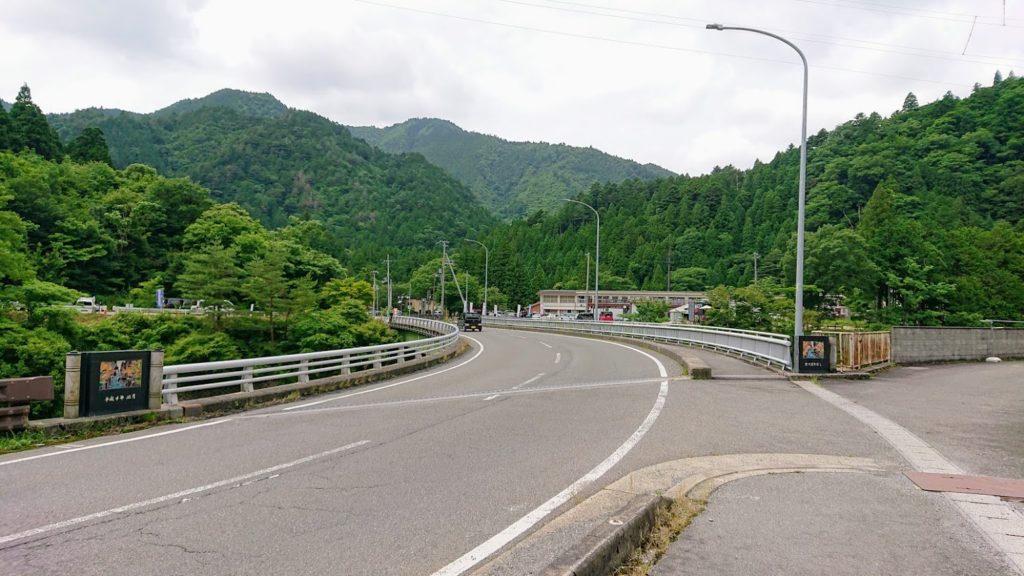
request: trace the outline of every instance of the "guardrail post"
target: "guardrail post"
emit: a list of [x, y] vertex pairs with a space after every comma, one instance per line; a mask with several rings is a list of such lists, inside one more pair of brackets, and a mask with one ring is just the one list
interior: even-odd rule
[[397, 353], [397, 363], [401, 364], [406, 361], [406, 346], [403, 345], [398, 348]]
[[248, 366], [243, 369], [243, 373], [241, 379], [241, 392], [253, 392], [253, 385], [252, 381], [253, 373], [253, 366]]
[[377, 351], [374, 355], [374, 359], [373, 366], [374, 369], [380, 369], [382, 366], [381, 358], [383, 353], [381, 351]]
[[342, 365], [340, 369], [340, 374], [351, 374], [351, 369], [349, 365], [350, 364], [350, 360], [348, 355], [342, 355]]
[[178, 395], [176, 391], [177, 387], [176, 382], [168, 382], [162, 392], [162, 393], [167, 399], [167, 404], [178, 404]]
[[298, 376], [298, 383], [309, 383], [309, 375], [307, 372], [309, 367], [307, 359], [300, 362], [300, 370], [301, 372]]
[[151, 410], [160, 410], [163, 399], [162, 393], [163, 389], [163, 375], [164, 353], [163, 349], [152, 350], [150, 356], [149, 392], [148, 401], [148, 408]]
[[77, 352], [71, 352], [66, 355], [65, 372], [64, 403], [64, 418], [79, 418], [80, 396], [81, 364], [81, 355]]

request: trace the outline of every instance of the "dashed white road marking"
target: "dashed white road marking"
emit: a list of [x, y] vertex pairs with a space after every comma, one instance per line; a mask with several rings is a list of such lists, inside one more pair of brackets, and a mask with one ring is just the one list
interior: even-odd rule
[[496, 394], [485, 398], [485, 401], [489, 401], [499, 397], [500, 395], [498, 394]]
[[556, 353], [555, 360], [555, 364], [559, 364], [561, 360], [561, 355], [560, 353]]
[[162, 496], [62, 521], [0, 537], [0, 546], [10, 542], [70, 527], [79, 524], [179, 499], [184, 503], [191, 495], [227, 486], [243, 486], [248, 481], [264, 476], [268, 479], [276, 478], [279, 471], [319, 459], [367, 444], [370, 440], [364, 440], [308, 456], [285, 463], [209, 484], [176, 492]]
[[[796, 381], [797, 385], [842, 410], [873, 429], [888, 442], [918, 471], [953, 474], [964, 474], [963, 470], [947, 459], [923, 440], [905, 428], [859, 404], [810, 382]], [[1019, 573], [1024, 574], [1024, 517], [1018, 511], [995, 496], [944, 492], [944, 496], [1002, 553]]]
[[511, 390], [517, 390], [536, 381], [546, 374], [542, 372], [521, 383], [517, 385], [512, 387]]
[[587, 486], [599, 478], [618, 462], [645, 436], [657, 419], [666, 401], [668, 390], [668, 376], [664, 365], [655, 357], [641, 350], [627, 345], [614, 342], [604, 342], [632, 350], [647, 357], [657, 364], [662, 379], [658, 396], [648, 415], [633, 434], [608, 457], [585, 475], [502, 531], [436, 572], [431, 576], [458, 576], [466, 572], [534, 526], [554, 510], [569, 500]]
[[539, 341], [539, 343], [548, 348], [551, 349], [554, 347], [543, 341]]
[[231, 421], [232, 417], [222, 419], [170, 430], [107, 442], [82, 446], [80, 445], [75, 447], [64, 449], [64, 447], [59, 451], [51, 452], [10, 460], [0, 462], [0, 466], [2, 466], [56, 456], [60, 456], [80, 451], [102, 448], [159, 437], [222, 424]]
[[336, 401], [360, 395], [383, 390], [438, 375], [462, 367], [477, 359], [484, 351], [484, 345], [478, 340], [468, 336], [462, 335], [477, 344], [479, 348], [477, 352], [470, 358], [454, 366], [413, 377], [390, 384], [360, 391], [297, 405], [285, 407], [282, 411], [286, 411], [296, 410], [330, 402]]

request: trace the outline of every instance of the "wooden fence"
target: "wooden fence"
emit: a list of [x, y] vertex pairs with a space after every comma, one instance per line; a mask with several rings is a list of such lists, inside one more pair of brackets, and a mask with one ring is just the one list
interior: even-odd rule
[[833, 338], [836, 350], [836, 368], [840, 370], [855, 370], [879, 364], [891, 362], [891, 333], [887, 331], [881, 332], [844, 332], [816, 331], [815, 334], [822, 334]]

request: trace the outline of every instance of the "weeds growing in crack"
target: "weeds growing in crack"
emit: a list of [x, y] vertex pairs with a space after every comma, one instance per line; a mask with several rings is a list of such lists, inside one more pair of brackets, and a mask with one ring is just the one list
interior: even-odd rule
[[621, 567], [615, 572], [615, 576], [646, 576], [656, 563], [694, 518], [704, 510], [707, 502], [681, 497], [674, 500], [667, 506], [662, 506], [657, 509], [653, 526], [648, 534], [644, 538], [639, 548], [635, 550]]

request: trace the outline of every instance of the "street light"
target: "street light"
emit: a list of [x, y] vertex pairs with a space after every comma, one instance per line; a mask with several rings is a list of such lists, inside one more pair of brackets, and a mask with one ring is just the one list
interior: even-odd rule
[[[481, 242], [467, 238], [466, 241], [477, 244], [483, 247], [485, 251], [485, 283], [483, 301], [483, 315], [486, 316], [488, 312], [487, 306], [488, 286], [489, 251], [486, 245]], [[468, 283], [467, 285], [467, 293], [468, 291]]]
[[803, 80], [803, 101], [798, 198], [798, 215], [795, 296], [795, 313], [792, 367], [794, 373], [798, 373], [799, 345], [799, 340], [803, 333], [803, 283], [804, 261], [804, 230], [805, 214], [807, 117], [808, 87], [808, 63], [803, 53], [796, 45], [784, 38], [775, 34], [754, 28], [724, 26], [720, 24], [708, 24], [705, 28], [718, 31], [729, 30], [737, 30], [751, 32], [771, 37], [784, 43], [796, 51], [802, 61], [804, 69]]
[[600, 236], [600, 217], [598, 211], [592, 206], [581, 201], [570, 199], [563, 199], [563, 200], [583, 205], [593, 211], [596, 217], [596, 234], [595, 265], [595, 315], [594, 320], [600, 320], [599, 297], [599, 258]]

